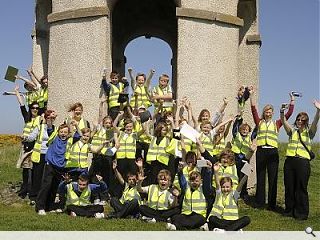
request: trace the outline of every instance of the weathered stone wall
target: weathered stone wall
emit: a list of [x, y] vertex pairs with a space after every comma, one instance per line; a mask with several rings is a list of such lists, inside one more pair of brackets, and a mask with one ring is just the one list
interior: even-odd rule
[[[61, 0], [59, 1], [53, 1], [53, 12], [49, 17], [50, 24], [49, 75], [50, 80], [49, 87], [49, 97], [50, 95], [49, 107], [55, 108], [60, 115], [58, 120], [62, 121], [66, 114], [67, 107], [78, 101], [84, 105], [84, 117], [91, 121], [96, 121], [98, 114], [98, 105], [99, 107], [98, 95], [100, 90], [101, 76], [101, 72], [104, 67], [111, 69], [112, 62], [111, 61], [110, 23], [107, 15], [103, 15], [101, 9], [107, 11], [105, 1], [92, 0], [80, 1]], [[79, 14], [78, 8], [82, 9]]]

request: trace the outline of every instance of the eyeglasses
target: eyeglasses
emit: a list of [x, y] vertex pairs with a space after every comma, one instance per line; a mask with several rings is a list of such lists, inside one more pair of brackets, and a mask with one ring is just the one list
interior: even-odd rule
[[299, 118], [295, 121], [300, 122], [298, 121], [305, 122], [308, 120]]
[[38, 107], [31, 107], [31, 109], [39, 110], [38, 109], [40, 108]]

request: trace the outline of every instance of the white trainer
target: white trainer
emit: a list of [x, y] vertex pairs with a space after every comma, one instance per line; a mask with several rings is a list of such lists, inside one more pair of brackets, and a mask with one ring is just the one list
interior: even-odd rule
[[104, 206], [106, 205], [106, 201], [103, 200], [98, 203], [98, 204]]
[[40, 209], [38, 212], [38, 215], [43, 215], [41, 216], [46, 215], [46, 213], [44, 209]]
[[213, 231], [217, 232], [221, 232], [222, 233], [226, 231], [223, 229], [218, 228], [214, 228]]
[[95, 205], [99, 205], [100, 203], [100, 199], [95, 199], [93, 204]]
[[149, 223], [156, 223], [156, 219], [154, 218], [151, 219], [146, 221]]
[[205, 231], [209, 231], [208, 223], [203, 224], [200, 228], [200, 230]]
[[95, 215], [95, 218], [100, 219], [104, 218], [104, 213], [98, 213], [100, 212], [96, 213], [95, 213], [94, 217]]
[[75, 212], [71, 211], [70, 214], [71, 217], [76, 217], [77, 216]]
[[57, 213], [62, 213], [63, 212], [62, 209], [59, 208], [54, 211]]
[[176, 230], [176, 226], [174, 224], [168, 223], [166, 225], [166, 229], [171, 231], [175, 231]]

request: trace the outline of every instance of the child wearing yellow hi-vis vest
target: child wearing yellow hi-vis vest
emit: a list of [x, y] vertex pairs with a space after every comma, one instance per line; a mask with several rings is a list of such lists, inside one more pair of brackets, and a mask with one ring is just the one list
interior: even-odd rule
[[212, 193], [211, 181], [210, 180], [212, 163], [207, 159], [207, 168], [202, 170], [203, 178], [199, 172], [191, 172], [189, 176], [188, 183], [182, 171], [178, 172], [181, 189], [184, 194], [181, 212], [181, 214], [178, 214], [171, 217], [171, 223], [167, 223], [166, 230], [188, 230], [193, 229], [202, 228], [206, 222], [207, 204], [207, 198], [209, 198]]
[[[236, 190], [234, 192], [232, 184], [233, 184], [231, 177], [224, 177], [220, 179], [218, 173], [220, 166], [219, 164], [214, 164], [214, 171], [216, 183], [216, 195], [214, 204], [210, 214], [208, 218], [208, 226], [209, 230], [218, 231], [236, 231], [242, 229], [250, 223], [250, 217], [246, 216], [239, 218], [238, 207], [237, 202], [239, 198], [242, 186], [247, 180], [247, 176], [244, 177], [239, 184]], [[207, 228], [203, 230], [208, 230]]]
[[[141, 203], [141, 197], [137, 189], [137, 172], [132, 173], [128, 172], [126, 179], [125, 181], [121, 174], [117, 169], [117, 162], [113, 160], [113, 169], [116, 176], [121, 185], [125, 187], [124, 188], [121, 198], [111, 197], [110, 204], [115, 212], [108, 214], [107, 218], [126, 218], [127, 216], [138, 217], [139, 215], [139, 206]], [[139, 169], [139, 173], [143, 173], [143, 160], [140, 158], [135, 162]]]

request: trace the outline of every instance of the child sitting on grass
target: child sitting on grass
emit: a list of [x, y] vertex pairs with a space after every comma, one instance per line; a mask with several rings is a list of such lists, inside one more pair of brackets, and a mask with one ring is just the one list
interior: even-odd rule
[[139, 174], [138, 179], [137, 188], [140, 193], [147, 193], [148, 195], [147, 205], [140, 205], [140, 211], [143, 220], [147, 220], [149, 222], [154, 223], [158, 221], [163, 221], [165, 222], [174, 215], [179, 213], [180, 209], [176, 207], [177, 205], [177, 198], [180, 192], [176, 189], [169, 189], [171, 182], [171, 175], [170, 171], [164, 169], [159, 171], [157, 178], [158, 180], [158, 184], [154, 184], [147, 186], [143, 187], [141, 186], [142, 182], [145, 178], [143, 175]]

